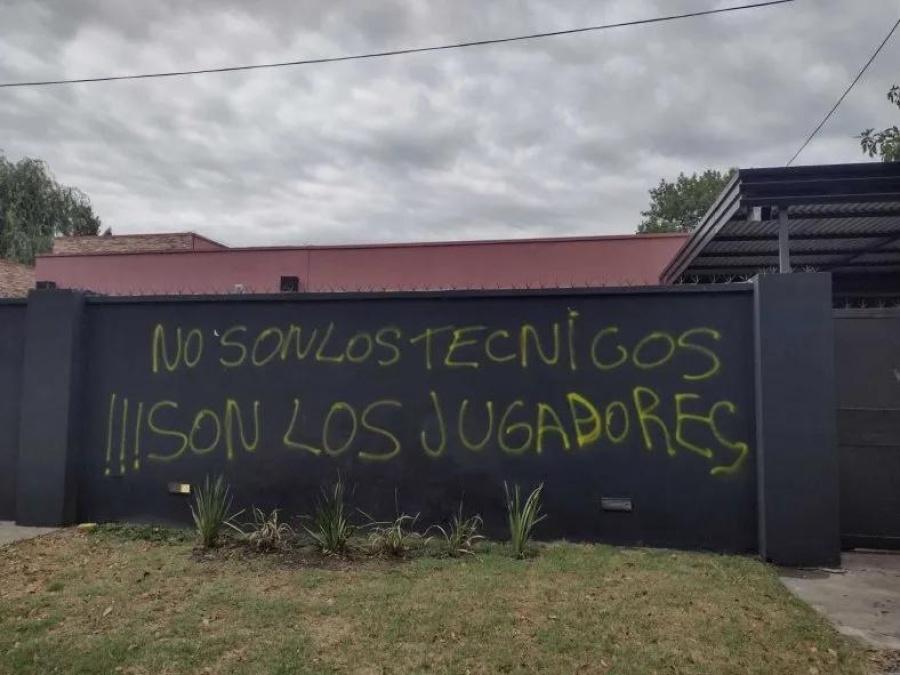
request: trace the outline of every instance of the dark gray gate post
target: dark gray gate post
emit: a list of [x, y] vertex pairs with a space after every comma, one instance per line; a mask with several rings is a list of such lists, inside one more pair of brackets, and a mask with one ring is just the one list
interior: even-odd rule
[[760, 553], [765, 560], [784, 565], [837, 565], [840, 561], [839, 469], [836, 430], [836, 409], [831, 281], [830, 273], [763, 274], [755, 279], [756, 398], [759, 538]]
[[76, 518], [75, 498], [77, 449], [79, 445], [79, 418], [76, 406], [80, 396], [84, 296], [78, 292], [62, 290], [38, 290], [30, 292], [26, 319], [18, 461], [16, 503], [16, 522], [24, 525], [51, 526], [71, 524]]

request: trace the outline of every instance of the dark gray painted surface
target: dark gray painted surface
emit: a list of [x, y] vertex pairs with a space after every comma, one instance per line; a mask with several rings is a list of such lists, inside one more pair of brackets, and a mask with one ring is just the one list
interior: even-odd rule
[[[187, 499], [167, 492], [169, 482], [199, 483], [206, 474], [226, 473], [241, 506], [281, 507], [285, 514], [309, 513], [319, 486], [341, 472], [356, 489], [353, 503], [380, 518], [394, 514], [396, 499], [402, 512], [420, 513], [424, 524], [441, 521], [464, 499], [468, 511], [481, 513], [494, 534], [503, 526], [503, 481], [545, 485], [546, 522], [539, 525], [539, 536], [741, 551], [756, 551], [752, 297], [749, 286], [739, 290], [678, 289], [617, 293], [333, 297], [121, 301], [92, 297], [87, 304], [86, 373], [78, 510], [80, 519], [186, 520]], [[522, 366], [521, 327], [532, 326], [548, 354], [558, 329], [561, 355], [554, 365], [542, 360], [527, 329], [528, 363]], [[309, 355], [298, 359], [293, 343], [282, 360], [277, 343], [293, 324], [300, 327], [303, 347], [317, 330]], [[601, 511], [603, 497], [631, 498], [631, 513]], [[626, 348], [629, 358], [619, 366], [601, 370], [591, 360], [593, 337], [605, 330], [596, 346], [601, 365], [616, 361]], [[153, 373], [153, 334], [158, 325], [168, 348]], [[599, 438], [591, 439], [594, 425], [581, 399], [590, 401], [604, 417]], [[646, 418], [646, 439], [637, 410], [650, 408], [656, 396], [658, 420]], [[431, 369], [423, 331], [447, 327], [431, 339]], [[179, 328], [187, 349], [176, 358]], [[456, 349], [448, 356], [455, 329], [481, 327], [456, 333]], [[644, 339], [638, 362], [632, 361], [635, 348]], [[258, 404], [258, 441], [252, 416]], [[465, 416], [460, 436], [459, 410], [465, 405]], [[586, 446], [578, 448], [578, 423]], [[489, 357], [484, 341], [495, 337]]]
[[835, 312], [835, 343], [841, 476], [841, 521], [842, 545], [848, 547], [900, 548], [900, 313], [896, 310], [849, 310]]
[[16, 520], [20, 525], [51, 526], [69, 524], [76, 519], [75, 488], [76, 464], [79, 460], [80, 438], [77, 427], [79, 416], [78, 404], [82, 397], [80, 370], [83, 363], [80, 353], [83, 323], [83, 295], [70, 291], [32, 291], [29, 298], [26, 322], [20, 429], [20, 446], [16, 492]]
[[18, 454], [19, 417], [26, 308], [25, 302], [13, 302], [0, 300], [0, 520], [10, 520], [15, 518], [15, 497]]
[[756, 307], [757, 463], [759, 478], [760, 553], [768, 560], [787, 565], [838, 564], [840, 559], [838, 460], [835, 424], [834, 348], [830, 274], [773, 274], [757, 277]]

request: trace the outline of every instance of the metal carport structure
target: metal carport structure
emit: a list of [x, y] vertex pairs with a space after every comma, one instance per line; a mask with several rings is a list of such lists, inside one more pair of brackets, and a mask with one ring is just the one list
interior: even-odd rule
[[825, 271], [832, 273], [836, 298], [900, 298], [900, 163], [868, 163], [749, 169], [739, 169], [704, 217], [694, 233], [663, 271], [661, 281], [666, 284], [692, 282], [703, 283], [741, 280], [762, 272]]

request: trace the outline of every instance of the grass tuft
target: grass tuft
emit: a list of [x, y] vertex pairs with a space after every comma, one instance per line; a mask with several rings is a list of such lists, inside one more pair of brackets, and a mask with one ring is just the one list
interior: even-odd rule
[[405, 514], [400, 514], [392, 522], [372, 522], [368, 525], [370, 529], [369, 544], [371, 553], [382, 554], [400, 558], [405, 556], [417, 543], [426, 547], [431, 537], [426, 537], [413, 529], [418, 519], [418, 515], [412, 516]]
[[260, 552], [267, 552], [285, 549], [295, 534], [293, 530], [287, 523], [280, 522], [278, 508], [268, 513], [254, 506], [252, 510], [253, 521], [243, 525], [231, 523], [230, 527], [238, 533], [239, 538]]
[[546, 514], [541, 514], [540, 497], [543, 487], [543, 483], [534, 489], [523, 503], [520, 496], [520, 488], [517, 483], [514, 487], [514, 492], [510, 493], [508, 485], [504, 482], [507, 507], [508, 524], [510, 533], [510, 541], [515, 557], [521, 559], [526, 557], [528, 546], [531, 540], [532, 532], [535, 526], [546, 518]]
[[474, 554], [477, 542], [485, 538], [479, 534], [483, 521], [479, 515], [465, 517], [462, 502], [457, 511], [446, 528], [439, 525], [432, 526], [442, 536], [443, 551], [451, 557]]
[[355, 532], [356, 528], [350, 521], [347, 507], [345, 503], [345, 485], [339, 475], [334, 484], [330, 488], [322, 487], [312, 520], [312, 527], [303, 526], [307, 533], [313, 540], [316, 545], [323, 553], [338, 554], [343, 554], [347, 552], [350, 539]]
[[223, 527], [232, 523], [241, 512], [231, 514], [232, 498], [230, 492], [230, 488], [223, 476], [219, 475], [213, 482], [206, 476], [203, 486], [196, 487], [194, 504], [190, 507], [200, 545], [207, 549], [216, 546]]

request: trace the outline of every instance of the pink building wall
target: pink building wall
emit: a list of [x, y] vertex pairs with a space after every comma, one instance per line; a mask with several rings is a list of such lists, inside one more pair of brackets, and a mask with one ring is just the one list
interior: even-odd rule
[[280, 276], [298, 276], [302, 290], [315, 292], [341, 290], [413, 290], [459, 288], [513, 288], [520, 287], [658, 285], [660, 272], [686, 240], [686, 235], [631, 235], [581, 238], [480, 242], [317, 247], [217, 249], [144, 253], [67, 254], [42, 256], [36, 260], [36, 280], [56, 282], [60, 288], [79, 288], [106, 294], [200, 294], [233, 292], [238, 284], [253, 293], [279, 292]]

